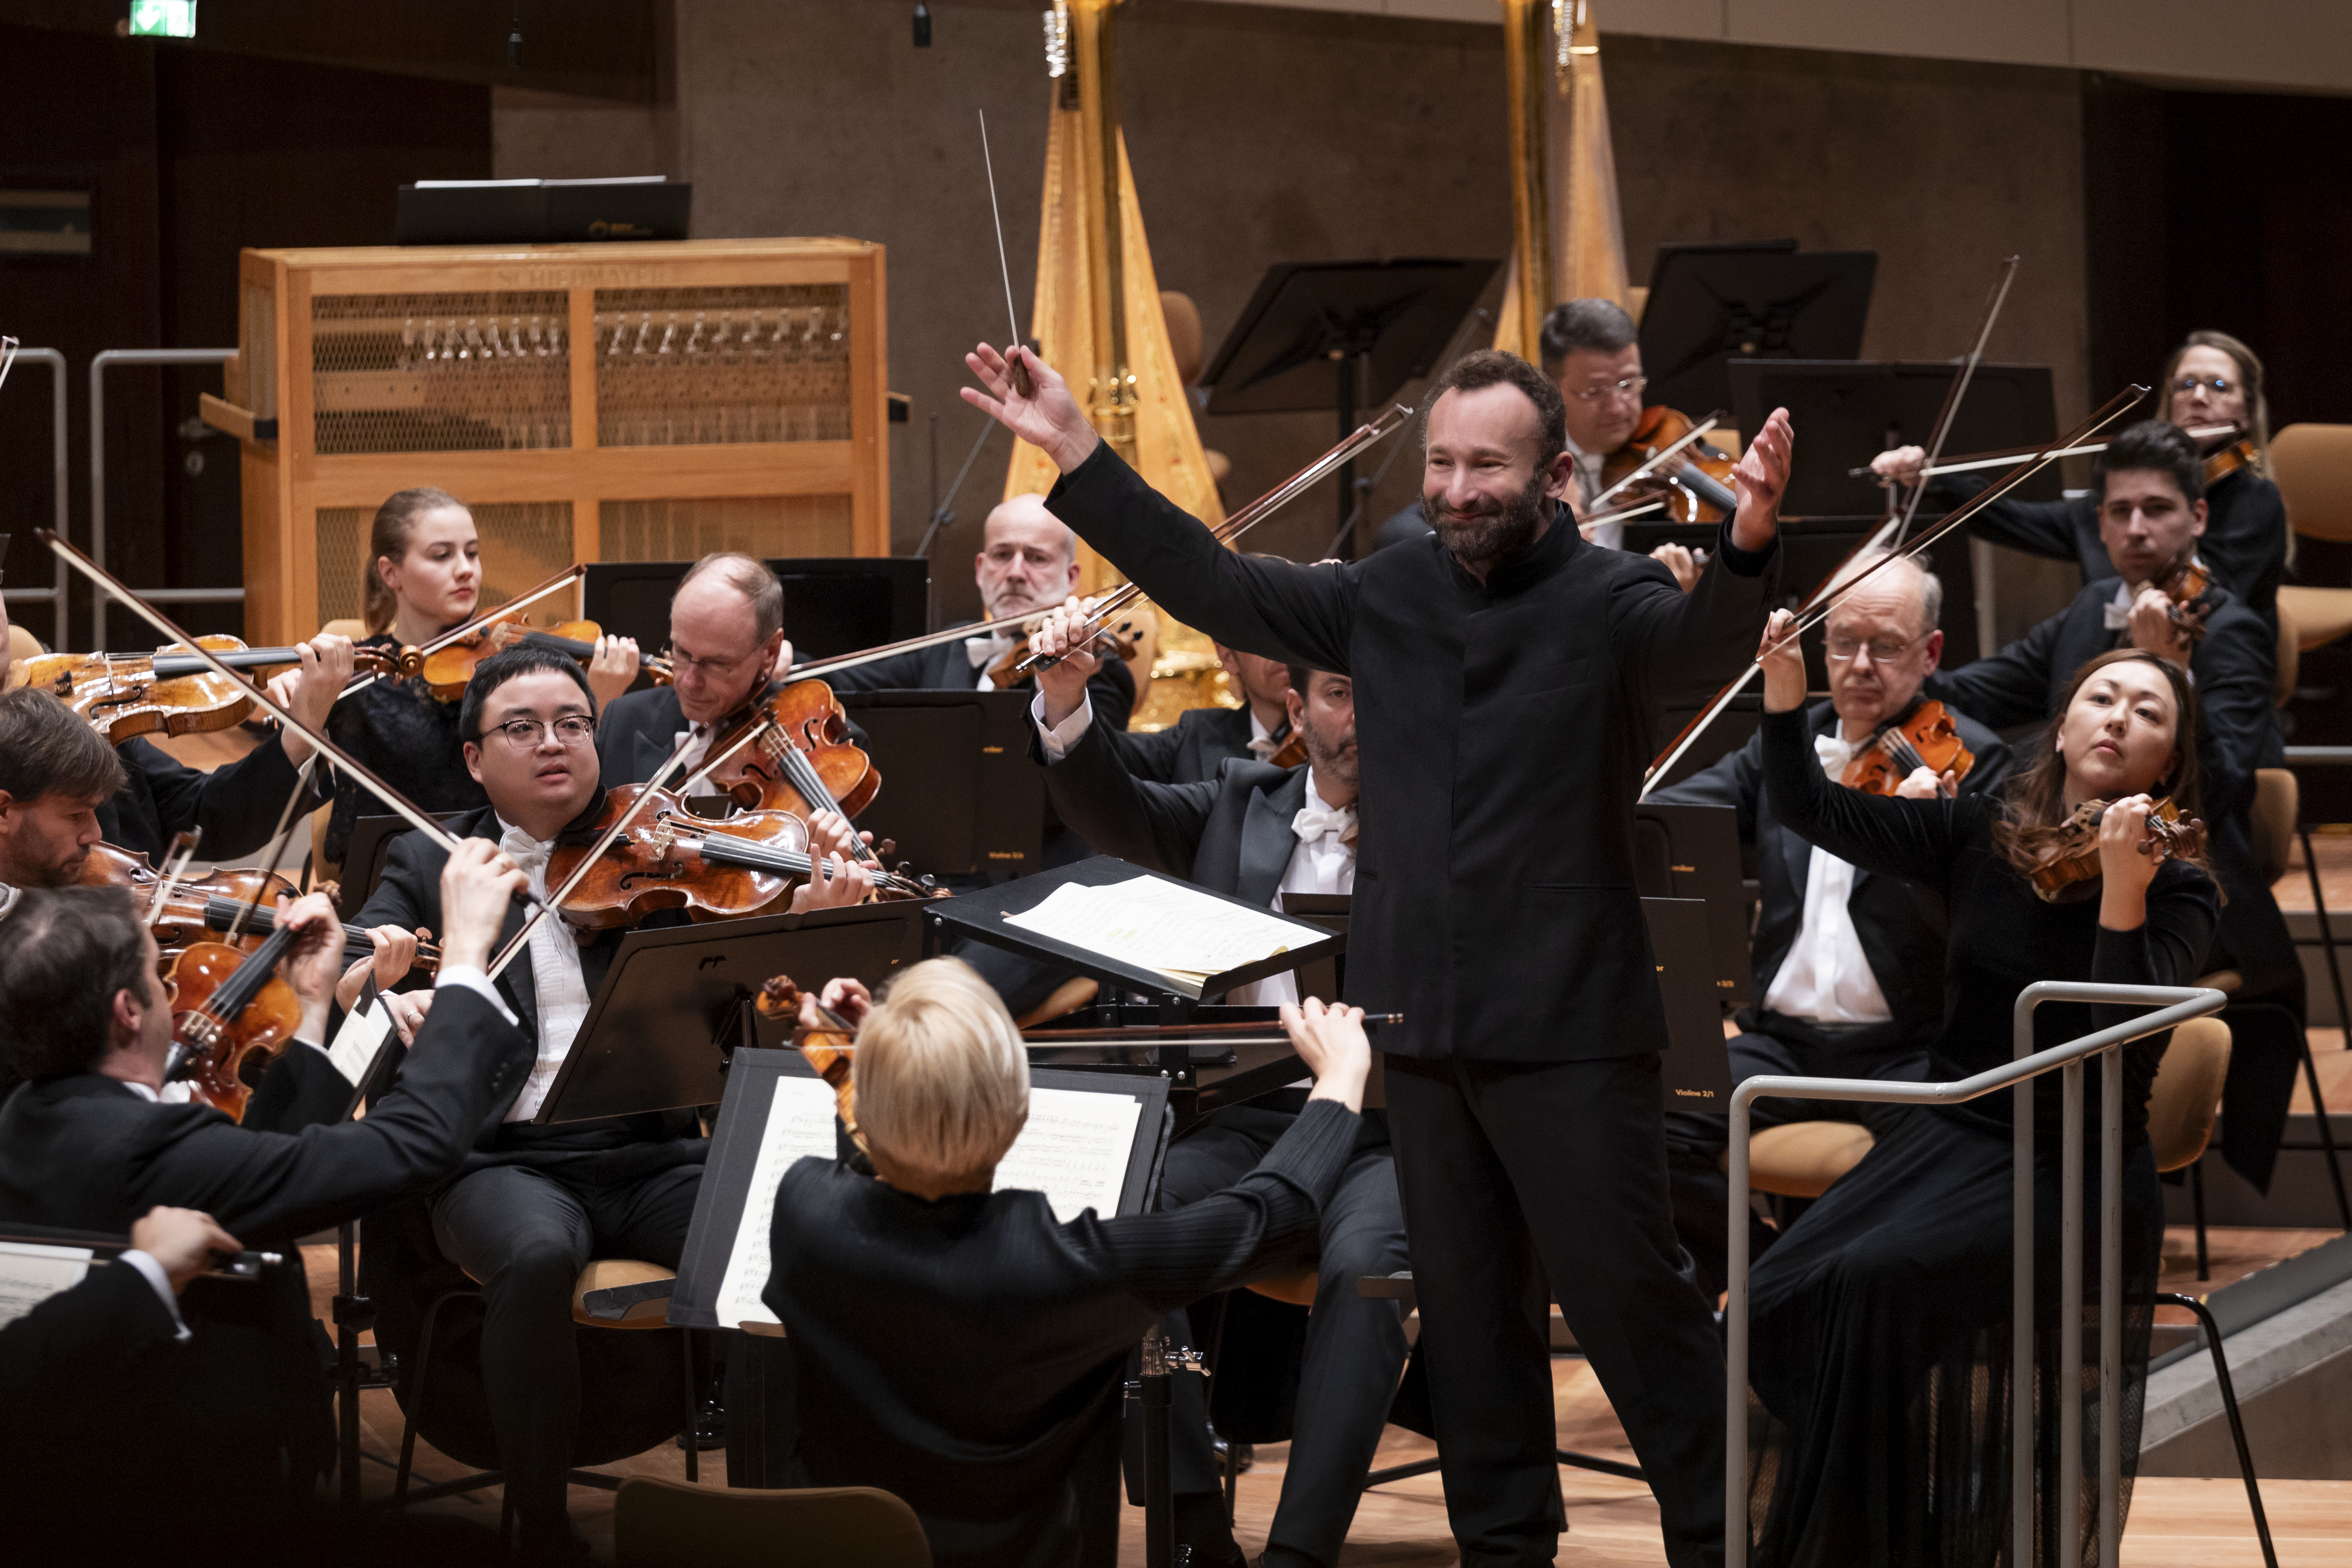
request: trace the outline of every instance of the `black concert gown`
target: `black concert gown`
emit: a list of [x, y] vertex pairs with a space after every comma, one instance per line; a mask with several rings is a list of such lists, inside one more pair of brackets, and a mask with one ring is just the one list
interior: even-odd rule
[[[458, 730], [460, 702], [438, 700], [417, 679], [384, 679], [335, 705], [327, 726], [328, 736], [423, 810], [435, 813], [478, 810], [488, 803], [486, 795], [466, 768]], [[338, 777], [332, 789], [333, 807], [320, 858], [330, 864], [341, 864], [359, 816], [391, 813], [366, 787]], [[355, 645], [398, 654], [398, 639], [382, 633]]]
[[[1905, 1109], [1865, 1159], [1802, 1215], [1752, 1269], [1750, 1387], [1765, 1416], [1749, 1478], [1759, 1564], [1989, 1564], [2004, 1560], [2009, 1535], [2012, 1093], [2004, 1089], [1958, 1107]], [[1940, 891], [1950, 910], [1944, 1026], [1931, 1050], [1931, 1080], [1963, 1078], [2012, 1059], [2011, 1007], [2024, 985], [2043, 978], [2179, 985], [2198, 973], [2217, 914], [2213, 883], [2197, 868], [2168, 861], [2148, 890], [2146, 924], [2127, 933], [2101, 929], [2096, 900], [2045, 904], [1991, 844], [2000, 805], [1980, 795], [1918, 802], [1865, 795], [1830, 784], [1818, 765], [1801, 710], [1764, 719], [1765, 776], [1773, 809], [1794, 832], [1857, 866]], [[2122, 1452], [2127, 1482], [2136, 1455], [2151, 1312], [2134, 1302], [2154, 1289], [2162, 1234], [2161, 1199], [2147, 1133], [2147, 1102], [2165, 1037], [2125, 1047], [2124, 1268], [2126, 1378]], [[2043, 1388], [2056, 1370], [2062, 1074], [2034, 1079], [2038, 1203], [2035, 1280]], [[2085, 1066], [2084, 1240], [2086, 1298], [2096, 1296], [2100, 1067]], [[2035, 1048], [2050, 1048], [2141, 1011], [2048, 1003], [2035, 1016]], [[2085, 1304], [2085, 1434], [2078, 1482], [2089, 1527], [2096, 1525], [2095, 1305]], [[2056, 1493], [2050, 1482], [2057, 1407], [2045, 1400], [2037, 1454], [2043, 1563], [2095, 1560], [2086, 1552], [2053, 1552]]]

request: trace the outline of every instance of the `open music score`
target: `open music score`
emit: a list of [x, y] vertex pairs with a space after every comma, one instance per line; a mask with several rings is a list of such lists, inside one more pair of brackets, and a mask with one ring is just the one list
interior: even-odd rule
[[1109, 885], [1063, 885], [1028, 911], [1005, 917], [1009, 925], [1153, 971], [1187, 995], [1199, 997], [1207, 979], [1322, 940], [1325, 933], [1318, 928], [1210, 896], [1184, 885], [1147, 874]]

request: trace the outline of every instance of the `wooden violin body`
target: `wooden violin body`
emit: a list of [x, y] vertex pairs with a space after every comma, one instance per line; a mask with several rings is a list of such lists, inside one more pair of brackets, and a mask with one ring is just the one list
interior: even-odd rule
[[802, 994], [789, 975], [777, 975], [765, 982], [753, 1005], [758, 1015], [792, 1027], [793, 1046], [823, 1080], [835, 1090], [837, 1113], [845, 1131], [862, 1152], [866, 1148], [856, 1117], [852, 1061], [855, 1046], [854, 1031], [845, 1026], [811, 1028], [799, 1023]]
[[[1643, 477], [1609, 502], [1611, 509], [1662, 496], [1667, 500], [1666, 521], [1686, 523], [1719, 522], [1729, 511], [1722, 498], [1734, 495], [1731, 477], [1737, 460], [1701, 442], [1681, 455], [1682, 467], [1672, 474], [1660, 471]], [[1689, 435], [1698, 423], [1681, 412], [1664, 405], [1646, 406], [1629, 440], [1604, 458], [1601, 475], [1603, 487], [1614, 486], [1664, 448]]]
[[181, 952], [166, 977], [173, 985], [173, 1042], [186, 1053], [187, 1063], [179, 1075], [190, 1081], [193, 1097], [241, 1122], [251, 1093], [241, 1077], [248, 1058], [274, 1059], [294, 1037], [302, 1017], [300, 1004], [291, 986], [275, 973], [291, 933], [276, 932], [251, 954], [218, 942], [200, 942]]
[[1286, 732], [1280, 745], [1266, 759], [1271, 764], [1278, 767], [1290, 768], [1305, 765], [1309, 761], [1302, 727], [1292, 726]]
[[[513, 621], [499, 621], [429, 651], [413, 646], [404, 647], [396, 658], [399, 674], [420, 680], [435, 698], [446, 701], [459, 699], [481, 661], [513, 646], [544, 647], [568, 655], [585, 664], [593, 656], [595, 641], [604, 634], [597, 622], [579, 620], [537, 629]], [[641, 660], [641, 669], [657, 684], [668, 684], [674, 675], [668, 660], [651, 656]]]
[[767, 724], [745, 749], [710, 776], [711, 782], [749, 810], [782, 812], [804, 821], [817, 810], [833, 810], [852, 819], [876, 799], [882, 780], [866, 754], [851, 742], [845, 713], [828, 683], [808, 678], [778, 686], [754, 704], [745, 719], [715, 739], [710, 752], [717, 755], [734, 746], [748, 729]]
[[[658, 910], [685, 909], [697, 920], [730, 919], [756, 914], [789, 893], [794, 879], [783, 858], [797, 854], [804, 877], [808, 839], [804, 822], [784, 812], [754, 811], [717, 821], [694, 816], [676, 793], [633, 784], [609, 790], [593, 830], [600, 836], [649, 792], [654, 797], [563, 901], [562, 918], [585, 931], [631, 927]], [[550, 857], [546, 879], [551, 889], [569, 879], [589, 847], [558, 847]], [[736, 862], [698, 853], [702, 844], [717, 837], [743, 848]]]
[[[208, 905], [224, 900], [239, 906], [253, 903], [258, 915], [273, 910], [278, 895], [294, 899], [299, 891], [287, 877], [248, 869], [219, 869], [204, 878], [174, 882], [163, 908], [152, 923], [159, 948], [184, 948], [196, 942], [217, 942], [220, 930], [208, 921]], [[83, 887], [114, 886], [130, 889], [144, 917], [161, 879], [146, 855], [101, 842], [89, 848], [76, 880]], [[247, 952], [258, 947], [271, 925], [249, 926], [234, 945]]]
[[1901, 722], [1883, 728], [1848, 763], [1840, 779], [1846, 786], [1872, 794], [1895, 795], [1898, 786], [1921, 766], [1927, 768], [1938, 778], [1939, 794], [1945, 793], [1940, 781], [1948, 772], [1956, 784], [1966, 777], [1976, 759], [1959, 735], [1950, 712], [1938, 701], [1931, 699], [1921, 700]]
[[[177, 643], [152, 654], [47, 654], [20, 662], [25, 684], [50, 692], [114, 744], [148, 733], [179, 734], [219, 731], [245, 721], [254, 702], [242, 683], [212, 670]], [[236, 637], [206, 636], [195, 641], [234, 668], [263, 668], [298, 664], [300, 656], [292, 648], [251, 649]], [[382, 654], [362, 649], [357, 662], [373, 668], [385, 664]]]
[[2242, 439], [2215, 450], [2205, 458], [2202, 476], [2204, 484], [2209, 488], [2229, 474], [2255, 464], [2259, 455], [2251, 440]]
[[2210, 570], [2193, 553], [2152, 584], [2167, 596], [2169, 619], [2193, 641], [2203, 639], [2211, 606], [2206, 597], [2212, 584]]
[[[1104, 662], [1126, 658], [1140, 643], [1143, 632], [1131, 622], [1122, 622], [1115, 626], [1101, 626], [1087, 644], [1087, 652]], [[1021, 668], [1032, 655], [1029, 637], [1025, 633], [1014, 639], [1012, 648], [990, 665], [988, 671], [992, 684], [999, 690], [1011, 689], [1029, 675]]]
[[[2070, 814], [2050, 843], [2042, 848], [2028, 876], [2038, 896], [2047, 902], [2073, 902], [2093, 896], [2102, 877], [2099, 844], [2100, 824], [2109, 803], [2095, 799], [2083, 802]], [[2171, 800], [2160, 800], [2147, 819], [2146, 832], [2137, 848], [2142, 855], [2193, 855], [2202, 851], [2206, 829], [2201, 818], [2182, 818]]]

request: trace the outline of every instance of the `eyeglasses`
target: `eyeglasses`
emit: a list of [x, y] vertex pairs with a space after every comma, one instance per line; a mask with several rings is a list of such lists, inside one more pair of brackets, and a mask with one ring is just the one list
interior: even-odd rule
[[2217, 396], [2225, 395], [2231, 391], [2235, 384], [2226, 377], [2217, 375], [2209, 377], [2185, 376], [2178, 378], [2173, 384], [2175, 392], [2190, 394], [2201, 389], [2209, 390]]
[[1604, 397], [1632, 396], [1638, 399], [1647, 384], [1646, 376], [1636, 375], [1606, 384], [1570, 391], [1568, 395], [1589, 405]]
[[1832, 635], [1825, 639], [1825, 651], [1832, 661], [1843, 663], [1852, 660], [1865, 649], [1873, 664], [1892, 664], [1919, 644], [1920, 638], [1900, 639], [1879, 637], [1864, 640], [1846, 635]]
[[680, 675], [698, 670], [712, 679], [724, 680], [745, 663], [752, 656], [747, 655], [725, 660], [698, 658], [685, 654], [672, 647], [665, 648], [663, 657], [668, 660], [677, 675]]
[[561, 745], [571, 747], [587, 744], [595, 732], [595, 719], [583, 715], [566, 715], [550, 723], [533, 719], [517, 719], [488, 728], [500, 735], [511, 748], [526, 751], [537, 748], [551, 729]]

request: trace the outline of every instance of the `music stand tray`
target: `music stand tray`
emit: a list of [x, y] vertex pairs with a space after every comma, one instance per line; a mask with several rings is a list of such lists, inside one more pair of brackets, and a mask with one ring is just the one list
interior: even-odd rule
[[[1874, 278], [1876, 256], [1873, 251], [1799, 253], [1791, 241], [1761, 245], [1661, 246], [1654, 266], [1639, 332], [1642, 362], [1649, 382], [1644, 401], [1683, 408], [1696, 416], [1733, 405], [1726, 367], [1752, 359], [1851, 359], [1859, 353]], [[1757, 425], [1742, 424], [1741, 432], [1752, 436]]]
[[[1202, 1000], [1290, 970], [1307, 968], [1344, 950], [1345, 938], [1327, 932], [1263, 959], [1207, 978], [1195, 991], [1154, 970], [1007, 923], [1007, 918], [1034, 909], [1064, 885], [1101, 886], [1159, 874], [1112, 857], [1101, 856], [923, 907], [936, 937], [962, 936], [1045, 961], [1058, 968], [1089, 975], [1105, 984], [1144, 994], [1159, 1005], [1163, 1021], [1182, 1022]], [[1271, 912], [1261, 906], [1181, 883], [1191, 892], [1263, 918]]]
[[1748, 929], [1737, 812], [1731, 806], [1669, 804], [1650, 800], [1635, 805], [1635, 823], [1651, 825], [1664, 837], [1666, 881], [1654, 896], [1699, 900], [1706, 905], [1715, 991], [1719, 1002], [1742, 1006], [1753, 998], [1753, 973], [1749, 963]]
[[760, 1018], [747, 1005], [768, 977], [787, 973], [812, 990], [835, 975], [854, 976], [874, 988], [920, 956], [922, 935], [919, 903], [903, 900], [628, 933], [533, 1123], [558, 1124], [721, 1103], [730, 1055], [740, 1043], [789, 1044], [787, 1026]]
[[1642, 901], [1668, 1027], [1669, 1048], [1661, 1055], [1661, 1084], [1665, 1105], [1668, 1110], [1728, 1114], [1733, 1089], [1726, 1039], [1712, 971], [1706, 903], [1698, 900], [1643, 898]]
[[885, 783], [858, 826], [898, 844], [893, 858], [938, 874], [1029, 871], [1040, 864], [1044, 817], [1044, 770], [1029, 761], [1030, 694], [1026, 691], [879, 690], [841, 693], [842, 705], [865, 733], [862, 744]]

